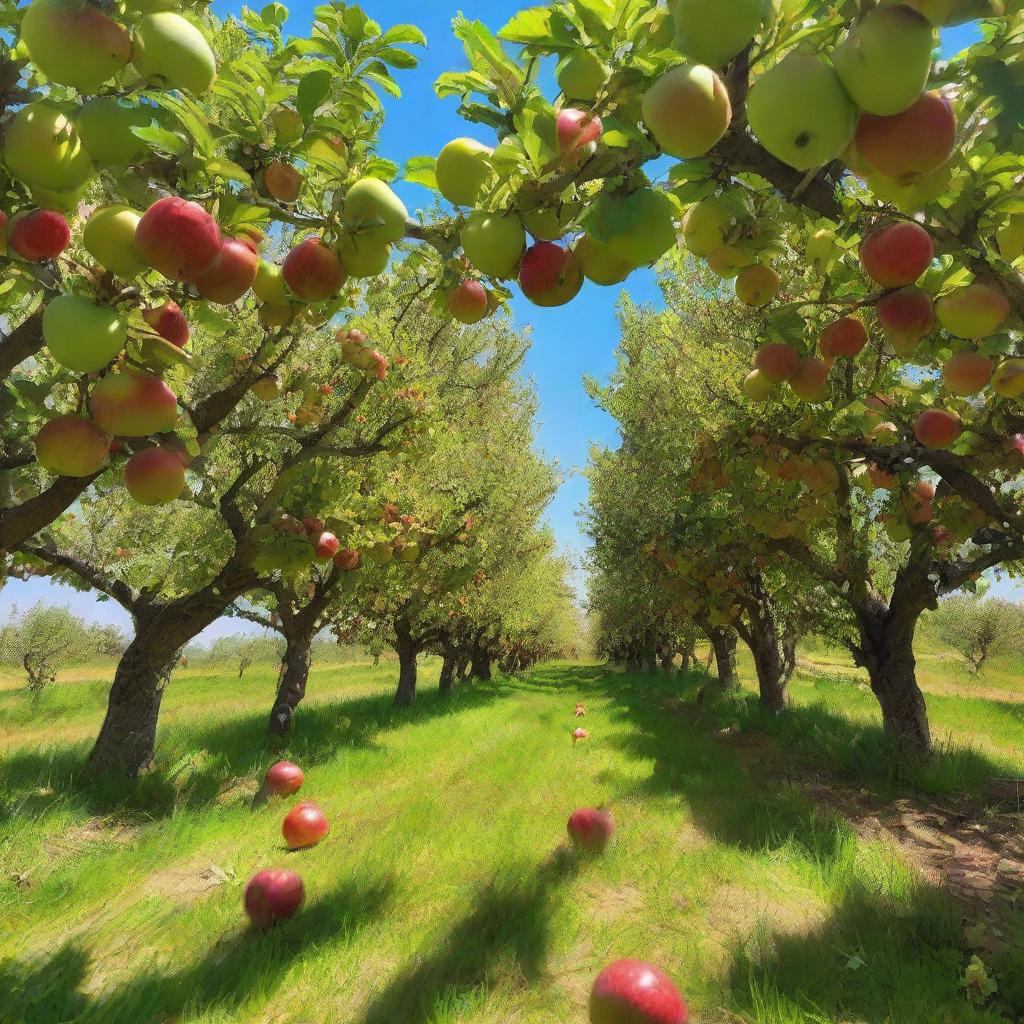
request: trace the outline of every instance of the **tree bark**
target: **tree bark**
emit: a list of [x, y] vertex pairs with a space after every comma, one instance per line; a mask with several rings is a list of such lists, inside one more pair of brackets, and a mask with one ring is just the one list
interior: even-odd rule
[[456, 656], [452, 653], [445, 653], [440, 674], [439, 687], [439, 694], [443, 696], [450, 695], [453, 689], [453, 684], [456, 667]]
[[289, 736], [292, 732], [295, 710], [305, 696], [311, 660], [311, 637], [306, 631], [298, 634], [286, 635], [286, 648], [282, 664], [282, 671], [276, 696], [270, 715], [268, 728], [269, 734], [284, 737]]
[[739, 688], [739, 680], [736, 668], [736, 656], [737, 636], [735, 632], [725, 627], [717, 626], [711, 628], [707, 631], [714, 653], [717, 669], [719, 684], [723, 689], [730, 690]]
[[491, 655], [480, 647], [476, 647], [473, 652], [471, 661], [470, 672], [470, 677], [486, 681], [490, 681], [492, 677], [491, 662]]
[[464, 682], [469, 678], [471, 661], [469, 657], [464, 654], [460, 654], [457, 659], [457, 667], [456, 674], [459, 681]]
[[396, 637], [395, 648], [399, 658], [399, 679], [395, 697], [395, 705], [403, 707], [411, 706], [415, 702], [417, 677], [417, 657], [418, 651], [412, 639], [410, 624], [402, 619], [395, 626]]
[[101, 473], [97, 473], [85, 478], [59, 477], [46, 489], [16, 506], [0, 510], [0, 548], [12, 549], [22, 544], [54, 521], [72, 506]]
[[772, 632], [753, 630], [751, 649], [753, 654], [759, 687], [759, 700], [762, 708], [772, 714], [778, 715], [788, 706], [787, 680], [782, 653], [777, 639]]

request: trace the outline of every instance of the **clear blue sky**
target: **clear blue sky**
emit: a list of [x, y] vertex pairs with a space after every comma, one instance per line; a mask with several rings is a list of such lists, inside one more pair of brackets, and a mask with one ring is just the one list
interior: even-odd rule
[[[601, 288], [588, 283], [580, 296], [566, 308], [540, 310], [518, 297], [512, 305], [517, 323], [531, 328], [533, 343], [526, 369], [535, 382], [541, 405], [537, 442], [545, 454], [558, 460], [567, 479], [549, 509], [549, 519], [562, 545], [578, 556], [583, 546], [575, 512], [587, 499], [587, 486], [578, 470], [585, 465], [591, 442], [615, 444], [615, 424], [589, 401], [580, 383], [585, 372], [603, 380], [613, 368], [618, 335], [616, 309], [620, 288]], [[381, 136], [380, 153], [403, 166], [410, 156], [435, 155], [447, 140], [470, 133], [489, 143], [484, 127], [468, 125], [457, 116], [457, 100], [438, 101], [431, 85], [442, 72], [467, 66], [461, 47], [450, 31], [451, 20], [460, 9], [484, 21], [496, 31], [526, 0], [487, 0], [486, 4], [431, 0], [364, 0], [363, 9], [385, 27], [406, 21], [419, 25], [429, 39], [417, 70], [396, 73], [404, 94], [400, 100], [386, 98], [386, 122]], [[42, 598], [67, 603], [86, 617], [128, 625], [125, 615], [111, 602], [99, 603], [92, 594], [78, 594], [35, 579], [27, 583], [12, 582], [0, 594], [0, 616], [5, 616], [14, 602], [23, 608]], [[628, 290], [634, 301], [657, 304], [661, 301], [651, 271], [638, 271], [628, 279]], [[305, 0], [292, 5], [288, 29], [296, 35], [308, 32], [314, 5]], [[396, 187], [411, 210], [430, 204], [433, 195], [421, 187], [400, 182]], [[954, 53], [969, 41], [974, 30], [966, 26], [945, 38], [944, 52]], [[240, 631], [245, 625], [235, 620], [223, 620], [209, 629], [204, 638]], [[238, 0], [215, 0], [214, 9], [221, 15], [240, 10]]]

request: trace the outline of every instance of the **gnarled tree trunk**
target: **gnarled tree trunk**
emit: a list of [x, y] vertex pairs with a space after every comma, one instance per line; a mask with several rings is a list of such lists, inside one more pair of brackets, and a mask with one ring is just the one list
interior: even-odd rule
[[396, 641], [394, 646], [399, 658], [399, 679], [395, 697], [395, 705], [405, 707], [410, 706], [414, 703], [416, 695], [418, 650], [413, 640], [410, 625], [405, 619], [399, 619], [395, 624]]
[[268, 730], [270, 734], [284, 737], [291, 735], [296, 708], [305, 696], [311, 661], [311, 647], [312, 637], [308, 631], [299, 631], [286, 636], [286, 648], [282, 664], [282, 670], [274, 703], [269, 717]]
[[452, 651], [446, 650], [443, 656], [439, 682], [439, 695], [446, 696], [452, 693], [455, 673], [457, 665], [456, 662], [456, 654]]
[[480, 646], [476, 646], [472, 654], [470, 670], [470, 676], [483, 681], [490, 681], [492, 677], [491, 660], [490, 654]]
[[713, 649], [716, 663], [719, 685], [726, 690], [737, 689], [740, 685], [736, 667], [736, 657], [737, 635], [733, 630], [722, 626], [715, 626], [708, 629], [707, 634]]

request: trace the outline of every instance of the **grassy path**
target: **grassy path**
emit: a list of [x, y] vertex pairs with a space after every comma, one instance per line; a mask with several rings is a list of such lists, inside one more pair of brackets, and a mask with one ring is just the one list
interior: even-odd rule
[[[289, 855], [278, 830], [286, 805], [249, 806], [263, 769], [275, 757], [263, 736], [269, 679], [185, 678], [168, 695], [173, 713], [162, 729], [158, 771], [133, 788], [92, 785], [78, 769], [97, 710], [82, 700], [91, 684], [73, 683], [58, 700], [74, 726], [61, 742], [56, 722], [7, 721], [0, 767], [0, 992], [15, 994], [0, 1009], [3, 1024], [121, 1024], [345, 1024], [549, 1024], [586, 1021], [585, 1000], [593, 975], [611, 958], [636, 955], [663, 964], [691, 999], [702, 1021], [1000, 1024], [1024, 1018], [1024, 985], [994, 960], [1002, 985], [999, 999], [973, 1008], [958, 984], [970, 956], [961, 939], [961, 915], [941, 891], [929, 887], [894, 845], [860, 838], [850, 823], [818, 813], [800, 790], [768, 781], [745, 752], [714, 737], [717, 726], [682, 711], [694, 695], [672, 682], [617, 676], [594, 666], [547, 666], [523, 680], [499, 680], [442, 702], [428, 683], [412, 713], [390, 708], [390, 669], [362, 666], [318, 673], [288, 755], [307, 768], [303, 797], [321, 803], [333, 827], [316, 849]], [[244, 927], [240, 889], [253, 870], [288, 865], [304, 876], [308, 903], [298, 918], [263, 936]], [[577, 860], [563, 850], [565, 818], [577, 806], [610, 802], [619, 824], [616, 843], [599, 861]], [[569, 741], [574, 702], [586, 701], [589, 741], [574, 748]]]

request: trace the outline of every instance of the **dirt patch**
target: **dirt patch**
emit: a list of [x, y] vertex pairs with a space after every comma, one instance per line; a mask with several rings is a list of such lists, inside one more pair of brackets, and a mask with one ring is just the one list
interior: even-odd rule
[[789, 903], [775, 899], [764, 889], [752, 890], [735, 883], [726, 883], [715, 888], [708, 897], [707, 908], [713, 912], [714, 920], [708, 924], [708, 933], [713, 933], [730, 942], [739, 937], [745, 941], [756, 932], [775, 935], [806, 936], [827, 919], [829, 910], [823, 905], [816, 905], [807, 893], [802, 891]]
[[44, 840], [41, 847], [51, 861], [61, 858], [79, 856], [95, 845], [113, 846], [123, 846], [132, 842], [139, 829], [134, 825], [115, 819], [93, 817], [82, 823], [56, 836]]
[[197, 901], [218, 887], [234, 882], [234, 874], [213, 864], [205, 863], [193, 863], [184, 865], [178, 865], [158, 871], [150, 875], [147, 880], [147, 892], [167, 897], [177, 904], [187, 904]]
[[599, 885], [587, 887], [587, 904], [589, 909], [596, 917], [608, 921], [612, 921], [626, 914], [640, 910], [643, 906], [644, 900], [641, 891], [630, 883], [614, 887]]

